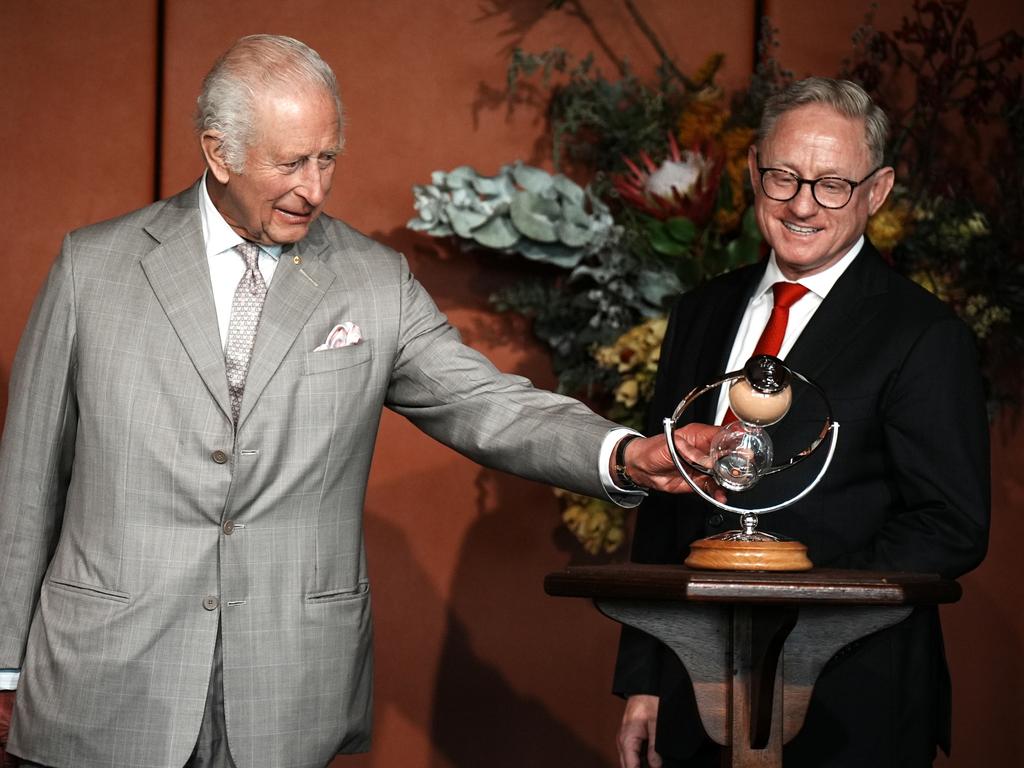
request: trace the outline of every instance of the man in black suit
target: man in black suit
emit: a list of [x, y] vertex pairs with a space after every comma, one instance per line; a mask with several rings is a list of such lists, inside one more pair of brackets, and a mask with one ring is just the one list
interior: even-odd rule
[[[779, 357], [824, 387], [841, 427], [835, 458], [823, 482], [799, 503], [765, 518], [763, 528], [803, 541], [815, 566], [936, 573], [955, 579], [978, 565], [986, 552], [990, 506], [987, 422], [972, 333], [941, 301], [891, 270], [864, 235], [868, 218], [882, 205], [894, 184], [894, 169], [883, 164], [886, 116], [859, 86], [845, 81], [812, 78], [793, 84], [768, 102], [749, 163], [759, 227], [773, 251], [767, 262], [727, 274], [684, 296], [674, 308], [664, 342], [649, 427], [652, 434], [686, 392], [722, 372], [742, 368], [772, 313], [775, 282], [798, 282], [810, 289], [791, 308]], [[936, 745], [949, 749], [950, 690], [937, 609], [919, 607], [904, 622], [849, 645], [827, 664], [818, 681], [803, 730], [785, 749], [786, 767], [912, 768], [932, 765]], [[618, 740], [622, 767], [717, 766], [719, 751], [702, 730], [688, 678], [675, 655], [651, 637], [626, 627], [621, 642], [613, 689], [628, 699]], [[641, 505], [632, 558], [639, 562], [682, 562], [691, 541], [736, 525], [701, 500], [653, 494]], [[824, 414], [814, 397], [796, 397], [790, 415], [771, 432], [779, 460], [806, 446]], [[762, 482], [733, 502], [756, 507], [784, 499], [806, 485], [819, 467], [812, 460]], [[706, 396], [692, 419], [719, 423], [727, 410], [725, 399]]]

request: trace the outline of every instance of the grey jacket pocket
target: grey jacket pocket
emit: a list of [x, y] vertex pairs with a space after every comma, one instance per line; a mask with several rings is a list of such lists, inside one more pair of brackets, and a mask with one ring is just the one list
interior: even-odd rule
[[306, 599], [307, 604], [319, 604], [331, 602], [354, 600], [365, 598], [369, 593], [369, 582], [361, 582], [355, 586], [342, 589], [335, 589], [307, 594]]
[[305, 365], [303, 371], [304, 376], [320, 373], [327, 373], [368, 363], [372, 357], [372, 346], [369, 340], [364, 340], [357, 344], [333, 349], [322, 350], [318, 352], [312, 351], [306, 354]]
[[88, 597], [124, 603], [129, 603], [131, 600], [131, 595], [127, 593], [107, 589], [102, 587], [64, 580], [50, 578], [48, 584], [52, 587], [83, 596]]

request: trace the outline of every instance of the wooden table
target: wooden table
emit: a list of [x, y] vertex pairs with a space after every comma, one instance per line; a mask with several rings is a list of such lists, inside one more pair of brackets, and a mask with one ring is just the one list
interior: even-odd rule
[[800, 573], [694, 571], [683, 566], [628, 564], [571, 568], [547, 575], [544, 588], [549, 595], [592, 598], [602, 614], [655, 636], [678, 655], [692, 680], [702, 723], [710, 738], [724, 747], [723, 765], [737, 768], [782, 766], [782, 749], [802, 728], [813, 686], [824, 664], [841, 648], [862, 637], [906, 619], [914, 606], [956, 602], [962, 593], [959, 584], [932, 575], [821, 569]]

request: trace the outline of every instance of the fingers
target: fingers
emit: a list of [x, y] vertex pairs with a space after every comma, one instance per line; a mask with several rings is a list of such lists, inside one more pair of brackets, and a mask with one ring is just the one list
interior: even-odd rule
[[643, 741], [634, 735], [623, 736], [620, 730], [620, 736], [618, 742], [620, 768], [641, 768], [640, 757], [643, 746]]
[[718, 427], [696, 423], [692, 423], [674, 431], [674, 439], [677, 450], [688, 460], [694, 464], [704, 467], [709, 467], [711, 463], [710, 458], [711, 443], [714, 437], [719, 431]]
[[641, 756], [646, 753], [647, 764], [652, 768], [661, 768], [662, 760], [655, 750], [655, 736], [657, 712], [659, 701], [657, 697], [645, 695], [636, 695], [628, 698], [617, 739], [620, 761], [620, 768], [641, 768]]

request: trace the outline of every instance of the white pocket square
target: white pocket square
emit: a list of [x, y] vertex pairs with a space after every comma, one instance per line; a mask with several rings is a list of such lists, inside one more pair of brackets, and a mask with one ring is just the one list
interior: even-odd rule
[[350, 321], [336, 325], [330, 332], [325, 342], [314, 349], [314, 351], [321, 351], [354, 345], [359, 343], [362, 339], [362, 335], [359, 327]]

